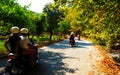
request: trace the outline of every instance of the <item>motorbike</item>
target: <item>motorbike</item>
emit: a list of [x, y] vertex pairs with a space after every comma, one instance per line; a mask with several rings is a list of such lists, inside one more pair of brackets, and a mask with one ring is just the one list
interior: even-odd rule
[[[5, 68], [5, 72], [9, 75], [22, 75], [28, 70], [32, 69], [30, 62], [30, 60], [28, 58], [20, 56], [16, 56], [15, 54], [11, 53], [8, 54], [8, 59], [7, 64]], [[40, 53], [37, 53], [37, 60], [36, 58], [35, 63], [36, 65], [39, 64], [40, 60]]]
[[10, 75], [19, 75], [23, 73], [24, 73], [25, 69], [25, 64], [24, 66], [23, 61], [21, 57], [17, 57], [15, 54], [11, 53], [8, 54], [8, 59], [6, 67], [5, 66], [5, 71]]
[[75, 40], [74, 39], [70, 39], [70, 43], [71, 47], [74, 47], [75, 45]]

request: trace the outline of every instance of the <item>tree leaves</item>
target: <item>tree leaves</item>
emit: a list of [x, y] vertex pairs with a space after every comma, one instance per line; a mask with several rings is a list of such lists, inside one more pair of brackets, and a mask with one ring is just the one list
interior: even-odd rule
[[5, 29], [3, 32], [9, 31], [12, 26], [17, 26], [21, 28], [23, 27], [27, 27], [28, 28], [30, 32], [35, 32], [36, 23], [35, 23], [38, 17], [39, 19], [40, 16], [38, 14], [26, 9], [26, 8], [30, 7], [28, 6], [22, 7], [18, 4], [16, 0], [1, 0], [0, 3], [0, 12], [1, 18], [0, 16], [0, 21], [2, 21], [4, 22], [0, 24], [1, 25], [3, 29]]
[[[75, 0], [73, 3], [72, 7], [69, 11], [69, 12], [66, 17], [66, 18], [70, 23], [73, 31], [77, 32], [77, 29], [82, 31], [83, 36], [89, 36], [89, 38], [93, 38], [94, 39], [100, 43], [105, 43], [106, 46], [110, 45], [111, 43], [112, 45], [112, 42], [108, 42], [113, 40], [115, 40], [108, 35], [115, 34], [120, 34], [119, 30], [120, 26], [119, 24], [120, 15], [119, 11], [120, 7], [119, 2], [116, 0], [108, 1], [110, 0], [85, 0], [87, 1], [79, 0]], [[109, 39], [106, 39], [107, 38]]]

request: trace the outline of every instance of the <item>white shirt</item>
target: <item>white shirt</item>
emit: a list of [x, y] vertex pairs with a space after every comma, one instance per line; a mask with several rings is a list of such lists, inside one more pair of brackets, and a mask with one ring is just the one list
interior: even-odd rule
[[27, 36], [20, 36], [21, 40], [20, 42], [20, 46], [24, 49], [28, 49], [28, 45], [30, 42], [30, 41]]

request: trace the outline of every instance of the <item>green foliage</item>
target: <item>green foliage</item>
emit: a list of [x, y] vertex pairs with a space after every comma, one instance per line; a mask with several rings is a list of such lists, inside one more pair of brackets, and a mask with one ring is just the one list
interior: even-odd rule
[[1, 1], [0, 2], [0, 16], [1, 14], [0, 21], [0, 27], [3, 33], [4, 32], [8, 32], [12, 26], [17, 26], [21, 28], [24, 27], [28, 28], [30, 31], [30, 33], [34, 33], [33, 32], [35, 33], [36, 24], [36, 20], [40, 17], [39, 16], [38, 14], [26, 9], [27, 7], [28, 9], [28, 6], [22, 7], [18, 4], [16, 0], [3, 0]]
[[[32, 40], [38, 44], [42, 44], [44, 42], [48, 42], [49, 40], [49, 35], [45, 33], [43, 35], [42, 33], [40, 37], [34, 36], [34, 38]], [[60, 36], [56, 35], [53, 35], [53, 37], [51, 41], [59, 41], [60, 40]]]
[[61, 21], [58, 23], [59, 27], [58, 29], [61, 34], [68, 34], [68, 33], [70, 29], [70, 25], [68, 21], [64, 20], [62, 21]]
[[0, 53], [4, 53], [6, 50], [4, 45], [5, 41], [6, 40], [1, 40], [0, 38]]
[[[26, 9], [30, 7], [28, 6], [30, 5], [22, 7], [18, 4], [16, 0], [1, 0], [0, 3], [0, 16], [1, 14], [0, 21], [0, 33], [7, 32], [9, 31], [12, 26], [19, 26], [20, 28], [25, 27], [27, 27], [32, 35], [38, 35], [38, 36], [44, 33], [44, 32], [48, 32], [50, 35], [49, 39], [51, 40], [53, 39], [52, 36], [58, 34], [61, 36], [62, 34], [66, 34], [71, 31], [73, 31], [89, 38], [94, 39], [95, 43], [103, 45], [108, 47], [109, 48], [115, 40], [120, 40], [117, 36], [120, 35], [120, 1], [118, 0], [76, 0], [54, 0], [55, 2], [56, 3], [46, 5], [44, 8], [44, 12], [41, 14], [36, 13]], [[49, 38], [43, 38], [39, 37], [43, 40], [45, 40]], [[67, 5], [72, 4], [69, 6]]]
[[[71, 7], [67, 14], [66, 19], [69, 21], [72, 28], [72, 31], [77, 32], [79, 30], [81, 30], [83, 36], [84, 36], [94, 39], [94, 41], [98, 44], [104, 45], [108, 47], [109, 48], [112, 44], [114, 40], [118, 39], [120, 40], [119, 38], [115, 38], [116, 35], [120, 35], [120, 24], [119, 26], [120, 22], [119, 20], [120, 18], [120, 5], [118, 0], [110, 0], [112, 1], [106, 0], [85, 0], [87, 1], [83, 0], [76, 0], [73, 2], [72, 9]], [[114, 39], [113, 37], [114, 35]]]
[[36, 25], [36, 31], [38, 36], [44, 32], [44, 30], [45, 32], [47, 28], [48, 28], [46, 19], [46, 15], [44, 13], [42, 14], [41, 15], [39, 20], [37, 20]]
[[61, 14], [58, 8], [58, 5], [54, 4], [49, 4], [47, 5], [46, 5], [44, 9], [44, 13], [48, 14], [47, 15], [47, 17], [46, 18], [48, 19], [46, 19], [48, 24], [48, 31], [50, 34], [50, 42], [52, 39], [52, 37], [54, 33], [59, 26], [58, 25], [59, 19], [61, 15]]

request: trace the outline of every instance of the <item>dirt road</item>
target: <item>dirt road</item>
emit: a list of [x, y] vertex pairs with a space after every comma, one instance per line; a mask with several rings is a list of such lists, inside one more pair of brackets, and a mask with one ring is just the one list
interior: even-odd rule
[[[39, 52], [41, 53], [41, 60], [40, 65], [39, 65], [31, 70], [31, 71], [26, 74], [27, 75], [88, 75], [89, 71], [91, 70], [90, 63], [89, 55], [90, 51], [92, 51], [94, 48], [92, 44], [93, 43], [87, 42], [89, 41], [82, 40], [80, 41], [76, 39], [76, 47], [72, 47], [69, 45], [69, 41], [67, 40], [61, 42], [48, 46], [40, 48]], [[2, 70], [4, 68], [5, 64], [1, 63], [2, 61], [3, 63], [3, 59], [0, 59], [0, 70]], [[2, 75], [1, 71], [0, 73], [0, 75]], [[6, 60], [5, 58], [4, 61]]]

